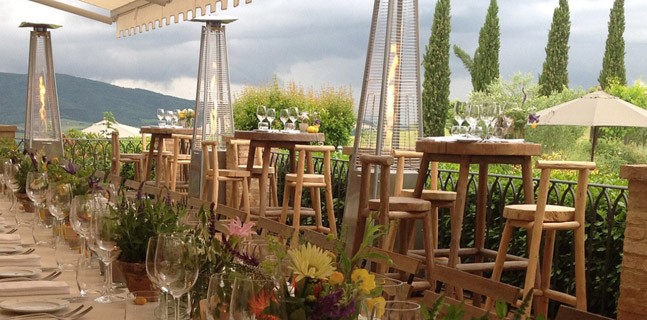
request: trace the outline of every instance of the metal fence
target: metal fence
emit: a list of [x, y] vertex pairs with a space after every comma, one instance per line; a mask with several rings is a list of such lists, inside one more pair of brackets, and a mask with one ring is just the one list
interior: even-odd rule
[[[588, 190], [587, 209], [586, 213], [587, 225], [586, 255], [587, 259], [587, 292], [589, 311], [608, 316], [615, 316], [620, 280], [620, 274], [627, 203], [627, 188], [622, 186], [590, 184]], [[488, 178], [489, 195], [487, 201], [487, 213], [486, 246], [497, 249], [504, 221], [500, 215], [505, 204], [524, 202], [520, 176], [513, 176], [491, 174]], [[110, 141], [105, 139], [65, 139], [65, 157], [80, 165], [92, 165], [96, 170], [109, 171], [111, 152]], [[572, 232], [559, 232], [556, 244], [552, 283], [554, 288], [568, 292], [574, 292], [574, 282]], [[334, 210], [340, 226], [343, 219], [344, 205], [347, 185], [348, 167], [348, 160], [332, 159]], [[479, 177], [477, 173], [470, 173], [468, 184], [468, 192], [462, 246], [469, 246], [473, 244], [477, 189]], [[572, 205], [574, 197], [576, 182], [555, 180], [551, 183], [550, 196], [552, 204]], [[272, 165], [277, 169], [279, 180], [279, 197], [282, 197], [282, 178], [288, 166], [288, 155], [283, 153], [275, 153], [272, 158]], [[445, 190], [455, 190], [458, 172], [449, 170], [440, 170], [439, 175], [440, 187]], [[441, 214], [439, 237], [439, 245], [448, 247], [450, 224], [448, 214]], [[140, 152], [142, 148], [140, 139], [122, 139], [122, 152]], [[525, 233], [517, 236], [510, 246], [510, 252], [514, 254], [525, 254]], [[507, 278], [518, 285], [522, 276], [512, 276]], [[317, 170], [321, 169], [323, 162], [319, 158], [315, 165]], [[309, 205], [310, 196], [303, 196], [304, 206]]]

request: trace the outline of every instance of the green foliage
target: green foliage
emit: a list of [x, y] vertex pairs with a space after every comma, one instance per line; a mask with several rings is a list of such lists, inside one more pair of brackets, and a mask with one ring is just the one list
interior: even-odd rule
[[539, 78], [539, 85], [541, 86], [539, 93], [544, 96], [548, 96], [554, 92], [561, 92], [564, 87], [568, 87], [568, 57], [569, 47], [568, 43], [570, 34], [570, 14], [567, 0], [560, 0], [559, 5], [554, 11], [552, 24], [549, 32], [548, 41], [546, 48], [546, 59], [543, 65], [543, 70]]
[[182, 231], [184, 227], [180, 223], [186, 214], [186, 210], [181, 204], [175, 205], [171, 204], [170, 200], [160, 198], [153, 200], [139, 196], [132, 202], [124, 196], [115, 206], [109, 206], [111, 215], [119, 224], [116, 234], [116, 241], [121, 251], [119, 259], [126, 262], [145, 262], [148, 238], [164, 233], [172, 233]]
[[500, 32], [498, 14], [498, 6], [496, 0], [490, 0], [485, 22], [479, 33], [479, 46], [476, 51], [474, 57], [474, 71], [475, 79], [473, 79], [474, 87], [474, 91], [486, 91], [489, 84], [499, 78], [499, 61], [500, 39]]
[[470, 73], [471, 81], [473, 88], [475, 87], [475, 74], [474, 70], [475, 70], [473, 58], [465, 51], [457, 45], [453, 45], [453, 51], [456, 56], [460, 59], [464, 66], [468, 71]]
[[449, 67], [449, 52], [450, 48], [449, 39], [451, 27], [450, 18], [450, 0], [438, 0], [436, 5], [432, 30], [423, 60], [423, 66], [425, 70], [423, 84], [422, 101], [424, 133], [425, 136], [444, 136], [445, 120], [447, 117], [447, 111], [449, 107], [449, 93], [450, 77], [451, 73]]
[[615, 0], [612, 8], [610, 12], [610, 18], [608, 26], [608, 36], [606, 42], [605, 53], [603, 59], [602, 69], [599, 76], [598, 81], [602, 88], [606, 89], [611, 81], [616, 81], [622, 85], [626, 84], [625, 53], [625, 44], [623, 34], [625, 29], [624, 12], [624, 0]]
[[[331, 87], [324, 88], [319, 92], [315, 92], [311, 89], [307, 90], [292, 82], [282, 87], [276, 78], [270, 84], [260, 87], [246, 87], [236, 97], [234, 104], [234, 119], [237, 130], [252, 130], [257, 128], [258, 122], [255, 114], [258, 106], [263, 105], [277, 110], [277, 116], [281, 109], [285, 109], [296, 106], [300, 112], [304, 111], [309, 113], [318, 112], [321, 118], [321, 126], [319, 130], [326, 135], [326, 143], [330, 145], [349, 145], [351, 133], [355, 126], [355, 117], [353, 106], [352, 94], [349, 88], [336, 89]], [[274, 121], [272, 128], [281, 128], [280, 121]]]

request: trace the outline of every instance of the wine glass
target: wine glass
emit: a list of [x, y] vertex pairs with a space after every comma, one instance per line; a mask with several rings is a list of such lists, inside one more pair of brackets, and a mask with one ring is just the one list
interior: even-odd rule
[[90, 237], [91, 248], [98, 254], [105, 266], [105, 290], [103, 295], [95, 299], [96, 302], [103, 303], [109, 303], [119, 301], [123, 301], [125, 297], [115, 295], [113, 291], [112, 280], [112, 262], [118, 257], [120, 250], [115, 241], [116, 231], [119, 226], [117, 220], [111, 214], [106, 204], [98, 203], [97, 207], [91, 220]]
[[288, 109], [282, 109], [279, 114], [280, 120], [282, 122], [284, 130], [285, 132], [286, 126], [286, 122], [287, 122], [289, 118], [289, 114]]
[[37, 208], [39, 208], [47, 198], [48, 186], [47, 172], [28, 172], [26, 180], [26, 191], [27, 195], [34, 203]]
[[166, 113], [165, 118], [167, 122], [167, 126], [172, 126], [174, 125], [173, 120], [173, 110], [166, 110]]
[[296, 121], [298, 117], [299, 113], [299, 111], [297, 107], [292, 107], [288, 109], [289, 114], [289, 118], [292, 123], [295, 124], [294, 128], [295, 127], [296, 128]]
[[[4, 173], [4, 180], [6, 185], [11, 191], [10, 195], [11, 197], [11, 205], [7, 212], [14, 212], [16, 204], [16, 198], [15, 193], [19, 191], [19, 186], [18, 182], [16, 178], [16, 174], [19, 170], [20, 166], [11, 162], [12, 161], [8, 160], [3, 163]], [[15, 215], [17, 226], [24, 225], [27, 220], [23, 219], [22, 210], [17, 210]]]
[[262, 106], [258, 106], [256, 111], [256, 115], [259, 122], [259, 128], [262, 126], [260, 125], [266, 117], [267, 115], [267, 109], [265, 106], [261, 105]]
[[468, 106], [468, 111], [465, 119], [468, 123], [470, 127], [470, 132], [475, 132], [476, 127], [481, 116], [480, 111], [480, 106], [476, 104], [472, 104]]
[[466, 121], [465, 120], [467, 112], [467, 104], [464, 102], [456, 102], [454, 106], [454, 118], [457, 123], [458, 126], [462, 126], [462, 123]]
[[70, 212], [70, 219], [71, 225], [75, 232], [82, 238], [81, 245], [81, 249], [82, 257], [86, 257], [87, 247], [87, 243], [90, 233], [92, 214], [98, 205], [97, 201], [94, 195], [80, 195], [73, 197]]
[[257, 279], [238, 277], [233, 281], [233, 286], [229, 311], [229, 319], [234, 320], [262, 319], [262, 315], [269, 314], [279, 319], [287, 319], [284, 299], [280, 299], [280, 287], [273, 279]]
[[199, 271], [199, 264], [196, 259], [196, 256], [191, 254], [191, 241], [187, 239], [182, 239], [179, 235], [169, 234], [163, 234], [158, 236], [154, 264], [155, 272], [158, 278], [158, 282], [162, 290], [172, 295], [175, 301], [175, 319], [180, 320], [180, 298], [184, 293], [188, 292], [195, 283], [197, 279]]
[[489, 135], [490, 128], [493, 124], [494, 120], [498, 113], [498, 108], [496, 104], [492, 103], [484, 103], [481, 107], [481, 119], [483, 120], [485, 129], [485, 136], [488, 137]]
[[179, 115], [180, 111], [179, 109], [175, 109], [172, 114], [174, 124], [177, 126], [178, 126], [179, 122]]
[[276, 117], [276, 113], [275, 109], [271, 108], [266, 110], [268, 111], [267, 112], [266, 117], [269, 123], [269, 129], [271, 132], [272, 128], [272, 124]]
[[[148, 239], [147, 245], [146, 258], [146, 269], [147, 275], [152, 284], [156, 288], [160, 288], [159, 278], [155, 270], [155, 260], [158, 240], [158, 236], [153, 236]], [[168, 315], [166, 311], [168, 310], [167, 304], [168, 298], [168, 293], [162, 290], [163, 297], [160, 301], [159, 309], [163, 319], [167, 319]]]
[[165, 123], [163, 121], [165, 117], [165, 110], [162, 108], [158, 108], [156, 113], [158, 120], [158, 125], [159, 127], [163, 127]]
[[64, 219], [69, 216], [72, 198], [72, 189], [70, 184], [64, 183], [50, 183], [48, 189], [47, 198], [48, 208], [50, 212], [57, 220], [59, 231], [59, 236], [63, 236]]

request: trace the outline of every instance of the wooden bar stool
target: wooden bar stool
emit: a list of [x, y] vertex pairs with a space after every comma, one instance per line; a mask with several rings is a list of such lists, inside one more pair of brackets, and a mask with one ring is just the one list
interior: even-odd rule
[[[292, 225], [297, 231], [301, 228], [312, 228], [321, 232], [337, 235], [337, 230], [334, 212], [334, 206], [332, 192], [332, 181], [331, 152], [335, 151], [335, 146], [303, 145], [296, 145], [294, 150], [298, 152], [297, 168], [295, 173], [287, 173], [285, 179], [285, 186], [283, 196], [283, 205], [279, 222], [286, 223], [289, 207], [290, 195], [293, 195]], [[302, 193], [304, 188], [309, 188], [313, 207], [315, 214], [315, 226], [301, 226], [301, 205]], [[325, 201], [327, 216], [329, 227], [323, 227], [320, 188], [325, 189]], [[323, 153], [323, 165], [321, 174], [315, 173], [313, 157], [313, 153]], [[298, 241], [297, 233], [292, 241]]]
[[[419, 198], [390, 196], [389, 191], [390, 170], [394, 157], [385, 156], [361, 155], [359, 159], [362, 167], [361, 178], [358, 219], [353, 246], [353, 254], [359, 250], [366, 227], [368, 217], [374, 212], [378, 212], [377, 223], [387, 227], [391, 222], [395, 222], [397, 226], [391, 226], [385, 239], [381, 241], [381, 248], [388, 251], [393, 249], [398, 228], [397, 224], [405, 220], [423, 220], [423, 230], [426, 235], [423, 239], [425, 252], [426, 274], [427, 280], [432, 284], [434, 256], [432, 217], [431, 206], [430, 202]], [[373, 178], [373, 168], [375, 173], [379, 172], [379, 198], [375, 199], [370, 199], [372, 186], [378, 183]], [[401, 236], [402, 242], [407, 244], [411, 242], [412, 233]], [[401, 250], [408, 248], [400, 246]], [[406, 251], [399, 253], [406, 254]]]
[[[231, 161], [228, 165], [228, 169], [247, 170], [247, 161], [242, 161], [240, 154], [247, 154], [247, 149], [250, 145], [250, 140], [242, 139], [230, 139], [228, 142], [228, 149], [230, 146], [232, 150], [228, 150], [228, 155], [232, 156]], [[269, 187], [269, 199], [271, 207], [279, 207], [277, 189], [278, 191], [276, 173], [275, 167], [270, 166], [268, 169]], [[251, 178], [256, 179], [260, 182], [263, 169], [262, 162], [262, 147], [260, 151], [257, 149], [255, 153], [254, 165], [251, 171]]]
[[[232, 187], [232, 197], [227, 201], [227, 205], [234, 208], [239, 208], [240, 200], [242, 197], [242, 210], [248, 214], [250, 213], [249, 198], [249, 179], [250, 175], [249, 171], [243, 170], [218, 169], [217, 141], [203, 141], [202, 145], [204, 176], [202, 199], [211, 201], [218, 204], [218, 186], [219, 182], [231, 183]], [[239, 195], [237, 191], [239, 184], [242, 184], [242, 194]], [[212, 192], [209, 194], [209, 189]]]
[[[526, 270], [525, 282], [522, 293], [524, 297], [533, 289], [533, 297], [538, 299], [535, 314], [547, 314], [548, 300], [554, 300], [574, 306], [578, 309], [586, 311], [585, 246], [585, 214], [589, 173], [597, 166], [592, 162], [554, 161], [540, 161], [536, 162], [536, 168], [541, 170], [538, 195], [536, 204], [522, 204], [508, 205], [504, 208], [503, 215], [506, 220], [492, 276], [493, 280], [500, 281], [503, 265], [514, 228], [523, 228], [528, 230], [528, 262]], [[550, 282], [556, 231], [573, 230], [574, 236], [574, 244], [576, 291], [574, 296], [566, 293], [556, 291], [550, 288]], [[568, 207], [548, 204], [548, 195], [551, 190], [550, 181], [550, 174], [552, 170], [569, 170], [578, 172], [578, 179], [574, 202], [574, 207]], [[540, 270], [538, 270], [542, 231], [545, 231], [544, 251]], [[485, 307], [490, 310], [494, 302], [489, 297]], [[537, 275], [540, 279], [538, 288], [536, 286]], [[529, 307], [525, 314], [531, 313]]]
[[111, 168], [110, 173], [111, 175], [120, 176], [121, 168], [122, 163], [132, 163], [134, 167], [135, 179], [137, 181], [141, 181], [144, 174], [144, 158], [143, 154], [139, 153], [121, 153], [121, 145], [119, 136], [119, 132], [115, 130], [111, 135], [111, 143], [112, 151]]
[[[192, 143], [192, 135], [172, 134], [173, 147], [171, 148], [172, 156], [168, 157], [166, 164], [166, 169], [165, 171], [167, 175], [165, 179], [167, 187], [172, 191], [176, 191], [177, 186], [178, 170], [181, 166], [189, 166], [191, 162], [191, 156], [190, 152]], [[188, 177], [182, 186], [182, 189], [188, 189]]]

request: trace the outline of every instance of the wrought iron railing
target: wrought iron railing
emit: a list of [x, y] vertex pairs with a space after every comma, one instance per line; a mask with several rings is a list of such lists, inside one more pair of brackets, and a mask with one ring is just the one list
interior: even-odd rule
[[[627, 187], [621, 186], [589, 184], [586, 216], [587, 224], [587, 242], [586, 242], [588, 298], [589, 311], [609, 316], [614, 316], [618, 297], [627, 201]], [[486, 236], [486, 246], [497, 249], [503, 224], [501, 213], [504, 205], [510, 203], [519, 203], [523, 201], [520, 176], [490, 174], [488, 178], [489, 194], [487, 204], [488, 214]], [[65, 139], [65, 157], [81, 165], [92, 165], [96, 170], [109, 171], [110, 165], [111, 149], [109, 139]], [[566, 232], [559, 233], [556, 245], [552, 282], [554, 288], [570, 292], [574, 291], [574, 272], [572, 260], [572, 236]], [[336, 216], [340, 225], [343, 218], [348, 172], [348, 160], [333, 159], [333, 193]], [[474, 235], [475, 207], [478, 182], [478, 175], [472, 172], [469, 176], [467, 202], [464, 223], [462, 245], [467, 246], [473, 244]], [[573, 203], [575, 182], [571, 181], [554, 180], [551, 185], [550, 196], [552, 203], [569, 205]], [[275, 153], [272, 158], [272, 165], [277, 169], [279, 180], [279, 197], [282, 197], [283, 175], [287, 168], [288, 155], [283, 153]], [[440, 187], [445, 190], [456, 190], [457, 171], [440, 170], [439, 175]], [[448, 246], [450, 225], [448, 214], [441, 214], [439, 237], [440, 245]], [[122, 152], [140, 152], [142, 148], [140, 139], [122, 139]], [[525, 250], [525, 234], [514, 239], [510, 246], [512, 254], [523, 254]], [[305, 195], [303, 205], [309, 205], [310, 196]], [[323, 162], [319, 158], [315, 166], [320, 170]]]

